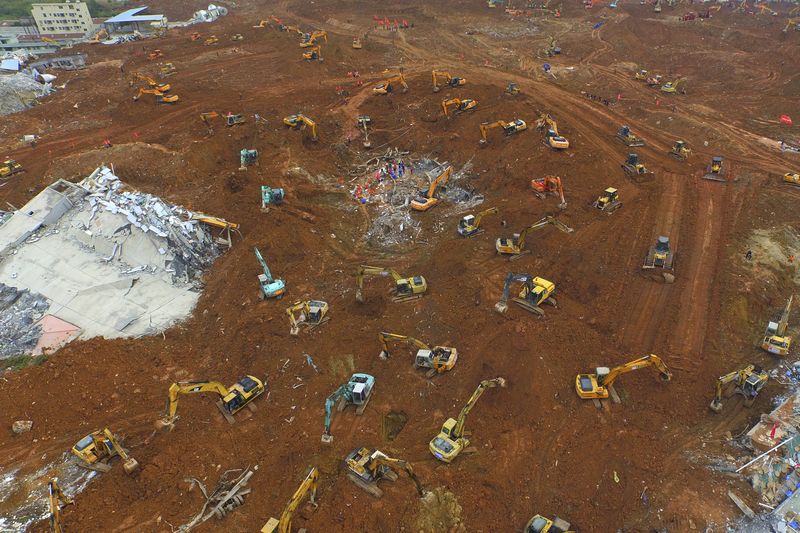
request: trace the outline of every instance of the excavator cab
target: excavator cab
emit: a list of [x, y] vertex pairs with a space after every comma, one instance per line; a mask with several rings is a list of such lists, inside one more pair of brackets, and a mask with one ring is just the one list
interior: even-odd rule
[[413, 276], [415, 277], [401, 279], [397, 280], [395, 286], [396, 296], [402, 297], [416, 295], [425, 293], [427, 289], [427, 283], [424, 277], [420, 276]]
[[238, 382], [231, 387], [229, 394], [221, 399], [223, 408], [230, 414], [234, 414], [243, 408], [250, 401], [264, 392], [265, 388], [262, 382], [251, 376], [245, 376]]
[[434, 371], [432, 375], [438, 373], [442, 373], [453, 368], [458, 358], [457, 349], [449, 347], [435, 346], [431, 350], [421, 349], [416, 353], [414, 366], [418, 368], [428, 368]]
[[510, 135], [517, 132], [523, 131], [527, 129], [527, 125], [525, 121], [520, 119], [514, 119], [514, 120], [502, 127], [506, 135]]
[[663, 236], [659, 236], [655, 245], [649, 251], [644, 263], [643, 268], [645, 269], [662, 268], [666, 270], [673, 270], [674, 255], [671, 250], [669, 237]]
[[6, 159], [0, 166], [0, 178], [5, 178], [9, 177], [14, 174], [21, 172], [24, 170], [21, 164], [11, 159]]
[[514, 96], [520, 93], [519, 85], [513, 82], [509, 82], [505, 90], [505, 94], [508, 94]]

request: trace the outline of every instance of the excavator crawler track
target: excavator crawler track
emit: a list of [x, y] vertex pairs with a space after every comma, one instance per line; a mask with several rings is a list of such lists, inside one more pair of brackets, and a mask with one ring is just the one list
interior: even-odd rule
[[525, 250], [517, 254], [512, 255], [509, 257], [509, 261], [515, 261], [522, 258], [531, 253], [531, 251], [529, 250]]
[[383, 496], [383, 491], [378, 487], [376, 482], [367, 482], [358, 476], [348, 471], [348, 478], [356, 485], [363, 490], [368, 493], [372, 496], [379, 499]]
[[540, 316], [544, 316], [545, 314], [544, 310], [537, 306], [534, 306], [524, 300], [520, 298], [511, 298], [515, 303], [522, 308], [532, 313]]

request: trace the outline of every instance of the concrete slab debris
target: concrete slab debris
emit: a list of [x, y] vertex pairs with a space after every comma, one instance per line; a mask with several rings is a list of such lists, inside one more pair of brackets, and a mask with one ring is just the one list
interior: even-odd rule
[[31, 106], [37, 98], [47, 95], [53, 90], [51, 84], [42, 84], [36, 81], [30, 74], [22, 72], [17, 72], [16, 74], [0, 76], [0, 115], [4, 115], [21, 111]]
[[149, 194], [128, 190], [108, 167], [100, 167], [77, 185], [61, 180], [49, 186], [0, 225], [0, 305], [9, 308], [0, 317], [0, 357], [53, 350], [75, 338], [140, 336], [160, 332], [189, 314], [198, 300], [203, 271], [210, 266], [222, 251], [209, 226], [194, 218], [194, 213]]

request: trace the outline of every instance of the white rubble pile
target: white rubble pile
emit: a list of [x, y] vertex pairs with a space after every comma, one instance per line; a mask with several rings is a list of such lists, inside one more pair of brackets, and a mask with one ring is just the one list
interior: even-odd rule
[[21, 354], [31, 352], [36, 346], [41, 335], [41, 329], [36, 323], [45, 313], [50, 305], [46, 298], [39, 294], [26, 290], [22, 290], [0, 283], [0, 360]]
[[43, 84], [36, 81], [29, 73], [21, 72], [9, 75], [0, 75], [0, 115], [5, 115], [21, 111], [31, 106], [37, 98], [50, 94], [53, 90], [51, 84], [47, 83]]
[[[153, 268], [161, 267], [172, 274], [173, 282], [198, 282], [203, 271], [212, 264], [219, 254], [218, 245], [206, 226], [197, 220], [189, 220], [191, 212], [182, 207], [171, 204], [155, 196], [135, 191], [123, 190], [124, 183], [108, 168], [103, 165], [78, 184], [90, 193], [85, 200], [89, 202], [91, 209], [87, 223], [87, 231], [102, 234], [113, 242], [119, 233], [130, 235], [132, 226], [146, 234], [153, 234], [159, 238], [155, 240], [163, 245], [156, 250], [161, 258], [153, 257]], [[107, 213], [126, 217], [128, 225], [104, 224], [97, 216]], [[111, 255], [105, 259], [110, 262], [118, 254], [122, 256], [122, 246], [114, 242]], [[143, 264], [125, 273], [147, 269]]]

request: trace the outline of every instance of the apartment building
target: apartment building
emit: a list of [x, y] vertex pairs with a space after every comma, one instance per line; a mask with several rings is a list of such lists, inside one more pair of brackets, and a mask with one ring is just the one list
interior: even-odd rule
[[32, 3], [32, 15], [41, 34], [51, 35], [66, 34], [86, 34], [95, 28], [87, 4], [81, 1], [68, 1], [61, 3]]

